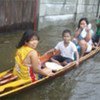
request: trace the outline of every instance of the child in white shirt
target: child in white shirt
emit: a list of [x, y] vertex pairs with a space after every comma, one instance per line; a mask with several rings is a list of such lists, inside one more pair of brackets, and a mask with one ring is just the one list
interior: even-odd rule
[[78, 67], [79, 63], [79, 55], [76, 47], [74, 43], [72, 42], [71, 41], [71, 34], [70, 30], [67, 30], [67, 29], [63, 31], [62, 35], [63, 41], [60, 42], [55, 46], [56, 47], [47, 52], [53, 52], [55, 50], [59, 50], [60, 52], [60, 54], [55, 56], [51, 58], [52, 61], [56, 63], [64, 66], [71, 62], [75, 60], [74, 57], [74, 53], [76, 56], [76, 64]]

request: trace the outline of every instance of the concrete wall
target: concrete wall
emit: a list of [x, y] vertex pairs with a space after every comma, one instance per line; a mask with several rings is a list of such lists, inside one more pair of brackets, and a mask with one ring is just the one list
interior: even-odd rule
[[95, 18], [97, 13], [97, 7], [98, 9], [97, 5], [98, 7], [98, 1], [100, 0], [80, 0], [78, 1], [77, 12], [77, 20], [78, 20], [82, 17], [86, 17], [90, 19], [91, 20]]
[[[51, 25], [64, 25], [70, 22], [78, 21], [81, 17], [87, 17], [91, 20], [95, 18], [97, 13], [98, 3], [99, 0], [40, 0], [39, 16], [38, 28], [40, 29]], [[100, 9], [99, 12], [100, 14]]]

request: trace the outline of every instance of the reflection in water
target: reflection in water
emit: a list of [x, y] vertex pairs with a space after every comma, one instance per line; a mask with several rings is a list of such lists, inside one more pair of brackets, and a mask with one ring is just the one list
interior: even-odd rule
[[[3, 98], [2, 100], [99, 100], [99, 98], [100, 92], [99, 94], [100, 86], [100, 61], [99, 63], [100, 56], [98, 53], [96, 56], [88, 60], [84, 63], [78, 68], [71, 71], [65, 75], [64, 75], [46, 83], [40, 85], [36, 87], [31, 87], [23, 92], [21, 92], [11, 96]], [[2, 72], [4, 70], [11, 68], [14, 64], [14, 57], [16, 48], [15, 47], [19, 40], [22, 34], [18, 32], [17, 34], [0, 34], [0, 56], [1, 54], [0, 61], [0, 72]], [[50, 27], [39, 32], [40, 38], [40, 43], [38, 47], [38, 51], [42, 54], [46, 51], [53, 47], [57, 44], [57, 42], [61, 40], [61, 34], [63, 30], [67, 27], [73, 31], [74, 29], [72, 25], [69, 28], [68, 26], [62, 27]]]

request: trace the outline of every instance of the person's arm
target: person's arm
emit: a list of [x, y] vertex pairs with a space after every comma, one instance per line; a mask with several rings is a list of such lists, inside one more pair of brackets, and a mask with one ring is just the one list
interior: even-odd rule
[[76, 29], [74, 36], [74, 38], [77, 38], [81, 32], [83, 30], [80, 28], [78, 29]]
[[54, 52], [59, 51], [59, 44], [60, 46], [59, 42], [55, 47], [46, 52], [45, 54], [52, 53], [56, 53]]
[[87, 33], [85, 40], [88, 42], [91, 38], [92, 40], [92, 34], [90, 30], [88, 29], [86, 29]]
[[76, 66], [80, 65], [79, 64], [79, 54], [77, 48], [75, 44], [73, 44], [72, 47], [74, 52], [76, 56]]
[[51, 57], [51, 61], [60, 65], [62, 64], [58, 61], [52, 58]]
[[53, 53], [55, 50], [55, 48], [53, 48], [51, 49], [44, 54]]
[[78, 51], [75, 51], [76, 59], [76, 66], [80, 65], [79, 64], [79, 55]]
[[47, 76], [49, 76], [49, 73], [44, 72], [40, 67], [39, 69], [39, 59], [36, 51], [32, 52], [31, 51], [30, 57], [32, 65], [34, 72], [35, 72], [42, 75]]

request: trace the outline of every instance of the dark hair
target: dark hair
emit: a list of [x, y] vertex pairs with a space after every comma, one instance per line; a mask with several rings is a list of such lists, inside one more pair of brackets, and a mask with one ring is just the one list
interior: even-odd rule
[[78, 27], [79, 29], [80, 27], [81, 20], [82, 22], [83, 20], [87, 22], [86, 23], [88, 26], [89, 22], [87, 18], [82, 18], [79, 20]]
[[64, 33], [69, 33], [70, 37], [71, 35], [71, 31], [67, 29], [63, 31], [62, 33], [62, 37], [66, 34]]
[[19, 48], [25, 44], [25, 42], [29, 42], [32, 37], [35, 36], [36, 36], [39, 41], [39, 37], [36, 33], [36, 32], [31, 31], [33, 30], [29, 30], [25, 32], [24, 33], [20, 41], [17, 46], [17, 48]]

